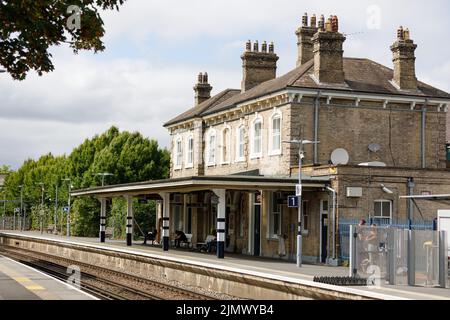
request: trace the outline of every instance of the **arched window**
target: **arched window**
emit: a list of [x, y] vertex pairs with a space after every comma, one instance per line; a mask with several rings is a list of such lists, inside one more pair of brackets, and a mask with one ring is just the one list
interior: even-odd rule
[[189, 136], [187, 140], [186, 151], [187, 149], [186, 162], [186, 168], [190, 168], [193, 167], [194, 155], [194, 141], [193, 136]]
[[222, 135], [222, 164], [229, 164], [230, 162], [230, 130], [228, 127], [224, 129]]
[[215, 165], [216, 159], [215, 161], [216, 145], [216, 131], [213, 129], [212, 128], [209, 132], [207, 144], [208, 144], [207, 153], [207, 162], [208, 166], [212, 166]]
[[277, 112], [272, 115], [270, 122], [270, 139], [269, 154], [272, 155], [277, 155], [281, 154], [281, 128], [282, 120], [281, 113]]
[[182, 165], [182, 139], [183, 138], [179, 137], [176, 139], [175, 150], [175, 169], [181, 169]]
[[237, 130], [236, 139], [236, 162], [240, 162], [245, 161], [245, 128], [242, 124]]
[[257, 158], [262, 156], [262, 118], [258, 117], [253, 121], [252, 128], [252, 158]]

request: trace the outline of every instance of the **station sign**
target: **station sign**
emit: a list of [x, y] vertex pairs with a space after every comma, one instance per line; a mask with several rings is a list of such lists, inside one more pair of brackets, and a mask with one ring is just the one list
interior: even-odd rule
[[288, 207], [293, 208], [297, 208], [298, 206], [298, 196], [288, 196]]
[[301, 196], [302, 194], [302, 185], [300, 184], [296, 184], [296, 196]]

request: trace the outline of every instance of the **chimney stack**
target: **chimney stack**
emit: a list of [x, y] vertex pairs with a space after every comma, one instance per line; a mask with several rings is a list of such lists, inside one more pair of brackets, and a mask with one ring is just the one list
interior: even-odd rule
[[318, 32], [313, 36], [312, 40], [314, 47], [313, 51], [314, 55], [314, 76], [317, 81], [321, 83], [344, 84], [345, 82], [343, 64], [343, 44], [346, 39], [339, 31], [338, 16], [330, 16], [326, 22], [323, 14], [319, 21], [319, 25]]
[[314, 58], [313, 49], [313, 45], [312, 38], [318, 30], [316, 23], [317, 21], [315, 14], [311, 18], [309, 26], [308, 23], [308, 15], [309, 14], [305, 13], [302, 18], [302, 25], [297, 29], [295, 33], [298, 39], [297, 46], [298, 47], [297, 66], [298, 67], [310, 60]]
[[417, 79], [415, 73], [415, 52], [417, 45], [410, 38], [410, 33], [408, 29], [404, 29], [401, 25], [397, 31], [397, 39], [391, 47], [391, 50], [393, 54], [394, 72], [393, 80], [400, 90], [409, 90], [413, 91], [417, 90]]
[[276, 76], [276, 72], [278, 57], [274, 52], [274, 44], [271, 42], [267, 47], [267, 43], [264, 40], [260, 51], [258, 41], [253, 44], [253, 52], [252, 49], [252, 44], [250, 40], [246, 42], [246, 49], [241, 58], [243, 62], [243, 77], [241, 85], [241, 91], [244, 92], [262, 83], [275, 78]]
[[211, 97], [210, 93], [211, 93], [212, 88], [208, 82], [208, 76], [207, 72], [203, 73], [205, 74], [199, 73], [198, 78], [198, 83], [194, 86], [195, 96], [195, 106], [196, 106], [207, 100]]

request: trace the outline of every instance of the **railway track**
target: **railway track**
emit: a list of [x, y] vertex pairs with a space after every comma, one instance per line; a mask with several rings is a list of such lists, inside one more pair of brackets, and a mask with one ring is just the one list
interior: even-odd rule
[[39, 270], [62, 281], [66, 282], [71, 275], [67, 273], [67, 267], [75, 265], [80, 268], [80, 289], [103, 300], [207, 300], [211, 300], [215, 299], [214, 297], [199, 293], [188, 289], [175, 287], [167, 284], [146, 279], [113, 270], [91, 265], [84, 263], [68, 259], [42, 253], [38, 253], [30, 250], [7, 247], [0, 247], [0, 254]]

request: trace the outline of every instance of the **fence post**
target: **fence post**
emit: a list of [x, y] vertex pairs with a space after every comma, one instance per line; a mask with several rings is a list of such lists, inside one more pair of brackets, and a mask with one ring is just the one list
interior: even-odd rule
[[386, 246], [387, 244], [388, 262], [388, 274], [387, 272], [389, 284], [394, 285], [395, 283], [395, 252], [396, 237], [397, 233], [395, 228], [389, 227], [388, 230], [388, 240]]
[[350, 242], [349, 247], [350, 245], [349, 252], [349, 274], [351, 277], [356, 276], [357, 272], [356, 261], [356, 244], [357, 234], [355, 229], [356, 229], [354, 225], [350, 225], [349, 238]]
[[415, 237], [414, 230], [409, 229], [411, 230], [408, 230], [408, 257], [407, 261], [408, 277], [408, 285], [413, 286], [415, 285]]
[[445, 288], [446, 288], [447, 284], [448, 270], [448, 255], [447, 240], [447, 236], [448, 236], [446, 231], [439, 231], [439, 283], [440, 287]]

